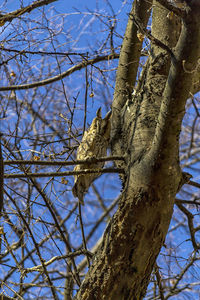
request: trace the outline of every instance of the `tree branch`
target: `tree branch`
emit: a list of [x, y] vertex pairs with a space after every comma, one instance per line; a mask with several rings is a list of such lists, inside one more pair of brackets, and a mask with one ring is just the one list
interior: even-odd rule
[[158, 2], [167, 9], [175, 14], [180, 17], [183, 17], [184, 16], [184, 12], [180, 9], [177, 7], [176, 7], [166, 0], [157, 0], [157, 2]]
[[[111, 130], [111, 147], [113, 155], [118, 154], [119, 156], [122, 152], [123, 147], [122, 143], [121, 131], [122, 109], [127, 102], [131, 101], [133, 89], [135, 85], [138, 69], [142, 47], [142, 40], [139, 40], [138, 35], [138, 29], [131, 15], [135, 15], [142, 23], [144, 28], [146, 28], [151, 12], [152, 0], [148, 1], [133, 1], [132, 9], [129, 15], [128, 23], [126, 29], [120, 53], [119, 62], [116, 76], [116, 80], [115, 89], [112, 107]], [[119, 167], [118, 161], [115, 163]]]
[[179, 202], [176, 202], [176, 204], [181, 211], [186, 215], [188, 221], [188, 225], [190, 233], [192, 244], [194, 248], [194, 250], [198, 250], [200, 249], [200, 245], [196, 242], [195, 235], [195, 230], [194, 226], [193, 221], [194, 216]]
[[4, 174], [4, 178], [6, 179], [21, 178], [25, 178], [30, 177], [34, 178], [39, 177], [60, 177], [65, 176], [78, 175], [82, 174], [83, 175], [87, 174], [100, 173], [102, 174], [107, 173], [124, 173], [124, 169], [116, 168], [107, 168], [103, 169], [88, 169], [77, 171], [56, 172], [34, 173], [15, 174]]
[[25, 160], [16, 160], [10, 161], [6, 160], [4, 161], [4, 165], [38, 165], [55, 166], [59, 165], [61, 166], [65, 166], [81, 164], [90, 164], [99, 162], [112, 161], [119, 160], [124, 161], [124, 157], [114, 156], [109, 156], [111, 157], [107, 157], [95, 158], [95, 157], [85, 160], [67, 161], [43, 161]]
[[0, 26], [3, 26], [6, 22], [10, 22], [14, 19], [26, 13], [30, 13], [33, 10], [37, 8], [42, 6], [47, 5], [53, 2], [57, 1], [59, 0], [39, 0], [34, 2], [28, 6], [25, 7], [14, 11], [10, 13], [3, 15], [1, 13], [0, 20]]
[[180, 37], [174, 51], [175, 55], [175, 59], [172, 60], [167, 82], [165, 88], [156, 130], [152, 146], [151, 153], [155, 158], [155, 153], [159, 154], [162, 149], [167, 151], [166, 155], [162, 152], [162, 160], [165, 155], [168, 160], [170, 156], [174, 156], [175, 146], [177, 143], [177, 135], [178, 137], [181, 130], [182, 119], [185, 113], [185, 104], [188, 98], [191, 85], [192, 85], [193, 73], [186, 73], [184, 69], [185, 62], [186, 60], [187, 69], [193, 70], [196, 66], [200, 55], [200, 28], [199, 24], [200, 14], [195, 8], [189, 10], [186, 16], [185, 16]]
[[55, 82], [64, 78], [68, 76], [74, 72], [80, 70], [88, 65], [91, 65], [95, 63], [101, 62], [101, 61], [114, 59], [119, 57], [119, 55], [117, 54], [114, 54], [110, 55], [98, 56], [92, 59], [88, 60], [85, 59], [84, 61], [70, 68], [66, 71], [60, 74], [50, 78], [39, 81], [34, 83], [18, 85], [14, 85], [5, 87], [0, 87], [0, 91], [19, 90], [28, 89], [46, 85]]
[[[55, 262], [56, 261], [64, 259], [69, 258], [75, 257], [81, 255], [89, 255], [90, 259], [91, 257], [92, 259], [93, 255], [90, 251], [82, 250], [78, 250], [74, 252], [69, 252], [68, 254], [60, 256], [55, 256], [50, 259], [51, 260], [45, 261], [44, 260], [44, 265], [47, 266], [48, 266]], [[43, 271], [43, 267], [42, 265], [38, 265], [33, 267], [23, 269], [23, 275], [26, 275], [27, 273], [34, 272], [41, 272]]]

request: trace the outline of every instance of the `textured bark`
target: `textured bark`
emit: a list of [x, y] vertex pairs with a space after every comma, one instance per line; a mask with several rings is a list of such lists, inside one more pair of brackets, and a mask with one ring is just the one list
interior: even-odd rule
[[[122, 156], [122, 151], [120, 151], [119, 142], [119, 138], [122, 132], [122, 124], [123, 120], [121, 115], [121, 111], [125, 104], [126, 103], [132, 100], [132, 92], [135, 85], [138, 69], [140, 57], [140, 53], [142, 48], [142, 42], [137, 38], [138, 29], [134, 22], [133, 18], [129, 17], [127, 26], [120, 54], [119, 63], [117, 72], [115, 89], [113, 102], [112, 107], [112, 130], [111, 134], [112, 150], [113, 155], [117, 153]], [[146, 29], [148, 20], [150, 16], [152, 1], [134, 1], [130, 15], [135, 15], [141, 22]], [[116, 162], [117, 167], [122, 167], [122, 162]]]
[[144, 297], [155, 262], [166, 236], [173, 211], [174, 200], [182, 175], [179, 163], [179, 137], [182, 121], [185, 111], [185, 104], [188, 97], [194, 74], [191, 70], [195, 69], [200, 53], [200, 12], [197, 1], [193, 0], [185, 12], [180, 37], [179, 32], [180, 21], [176, 18], [170, 21], [167, 17], [168, 12], [155, 0], [152, 22], [152, 34], [171, 49], [174, 47], [174, 55], [170, 56], [169, 52], [154, 44], [151, 50], [150, 55], [143, 69], [140, 79], [131, 99], [127, 97], [126, 86], [123, 82], [128, 82], [128, 78], [124, 78], [123, 67], [120, 74], [121, 64], [119, 64], [113, 107], [114, 113], [112, 127], [112, 149], [114, 154], [126, 156], [126, 176], [124, 180], [124, 187], [117, 211], [111, 220], [104, 234], [102, 244], [94, 258], [93, 263], [78, 292], [76, 299], [121, 299], [140, 299]]
[[191, 94], [193, 95], [200, 91], [200, 59], [198, 63], [198, 68], [196, 70], [194, 74], [193, 83], [190, 89]]

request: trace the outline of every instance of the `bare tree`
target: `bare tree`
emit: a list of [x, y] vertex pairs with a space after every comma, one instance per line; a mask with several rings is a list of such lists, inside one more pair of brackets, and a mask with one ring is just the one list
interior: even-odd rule
[[[198, 0], [178, 1], [134, 1], [130, 4], [125, 1], [116, 8], [109, 2], [98, 3], [95, 8], [64, 11], [58, 0], [40, 0], [27, 5], [20, 0], [14, 11], [5, 0], [2, 6], [2, 14], [0, 18], [1, 34], [0, 50], [1, 100], [0, 198], [1, 216], [0, 238], [1, 254], [1, 278], [2, 298], [32, 299], [166, 299], [170, 298], [185, 299], [198, 296], [199, 281], [199, 204], [199, 101], [198, 94], [200, 87], [200, 5]], [[90, 161], [76, 160], [76, 151], [85, 132], [100, 106], [104, 117], [111, 107], [111, 122], [110, 149], [108, 157], [91, 157]], [[72, 194], [73, 176], [92, 174], [102, 175], [97, 181], [93, 182], [84, 200], [84, 209]], [[91, 170], [91, 166], [103, 166], [106, 161], [106, 168]], [[122, 21], [125, 17], [128, 22], [124, 33]]]

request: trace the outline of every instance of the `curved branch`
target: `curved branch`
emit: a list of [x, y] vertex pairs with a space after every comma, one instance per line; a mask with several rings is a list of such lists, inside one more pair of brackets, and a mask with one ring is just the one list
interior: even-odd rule
[[47, 85], [64, 78], [68, 76], [74, 72], [80, 70], [88, 65], [92, 65], [92, 64], [106, 60], [109, 60], [114, 59], [119, 57], [119, 55], [117, 54], [114, 54], [110, 55], [98, 56], [92, 59], [88, 60], [86, 60], [70, 68], [66, 71], [60, 74], [50, 78], [42, 80], [42, 81], [31, 83], [29, 84], [15, 85], [4, 87], [0, 87], [0, 91], [18, 90], [22, 90], [26, 89], [35, 88], [41, 86]]
[[39, 0], [34, 2], [28, 6], [25, 7], [14, 11], [10, 13], [3, 15], [1, 13], [0, 18], [0, 26], [2, 26], [6, 23], [4, 22], [10, 22], [14, 19], [26, 13], [29, 13], [36, 8], [46, 5], [47, 5], [53, 2], [57, 1], [59, 0]]

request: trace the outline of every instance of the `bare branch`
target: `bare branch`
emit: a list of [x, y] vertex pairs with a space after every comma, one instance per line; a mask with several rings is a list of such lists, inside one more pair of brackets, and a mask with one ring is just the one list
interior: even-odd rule
[[56, 172], [34, 173], [16, 174], [4, 174], [4, 178], [6, 179], [17, 178], [23, 178], [30, 177], [34, 178], [39, 177], [58, 177], [75, 175], [84, 174], [103, 173], [101, 174], [108, 173], [124, 173], [124, 169], [116, 168], [106, 168], [104, 169], [88, 169], [77, 171]]
[[53, 2], [57, 1], [59, 0], [39, 0], [34, 2], [28, 6], [25, 7], [12, 12], [7, 14], [3, 15], [0, 16], [0, 22], [1, 26], [6, 22], [10, 22], [14, 19], [26, 13], [30, 13], [33, 10], [37, 8], [42, 6], [47, 5]]
[[63, 166], [81, 164], [87, 164], [97, 162], [112, 161], [116, 160], [120, 160], [124, 161], [124, 157], [114, 156], [109, 156], [111, 157], [92, 158], [85, 160], [67, 161], [42, 161], [24, 160], [19, 160], [9, 161], [5, 160], [4, 163], [4, 165], [40, 165], [55, 166], [59, 165]]
[[155, 267], [155, 273], [157, 281], [157, 282], [159, 289], [160, 298], [161, 300], [165, 300], [164, 294], [164, 290], [162, 284], [162, 279], [159, 271], [159, 267], [156, 262]]
[[196, 240], [195, 239], [195, 229], [193, 223], [193, 218], [194, 218], [192, 214], [192, 213], [189, 212], [183, 205], [178, 202], [176, 202], [176, 204], [181, 211], [186, 215], [188, 220], [188, 224], [190, 232], [192, 244], [194, 248], [194, 250], [199, 250], [200, 248], [200, 244], [197, 244]]
[[19, 90], [29, 89], [41, 86], [47, 85], [60, 80], [68, 76], [76, 71], [80, 70], [88, 65], [91, 65], [102, 61], [114, 59], [119, 57], [119, 55], [117, 54], [112, 54], [110, 55], [98, 56], [92, 59], [86, 60], [70, 68], [66, 71], [62, 73], [51, 78], [46, 79], [38, 82], [28, 84], [16, 85], [4, 87], [0, 87], [0, 91]]
[[[48, 266], [55, 262], [56, 261], [64, 259], [69, 258], [75, 257], [81, 255], [89, 255], [90, 259], [91, 257], [92, 259], [93, 255], [90, 251], [80, 250], [78, 250], [74, 252], [69, 252], [68, 254], [60, 256], [55, 256], [50, 259], [51, 260], [45, 261], [44, 260], [44, 265], [47, 266]], [[42, 265], [38, 265], [33, 267], [28, 268], [24, 268], [23, 271], [23, 272], [24, 277], [27, 273], [32, 272], [41, 272], [43, 271], [43, 267]]]
[[88, 268], [90, 268], [90, 261], [87, 248], [85, 236], [84, 227], [82, 216], [82, 210], [81, 212], [82, 207], [81, 207], [82, 205], [79, 200], [78, 202], [79, 214], [80, 222], [82, 237], [83, 245], [86, 255], [87, 262], [88, 264]]

